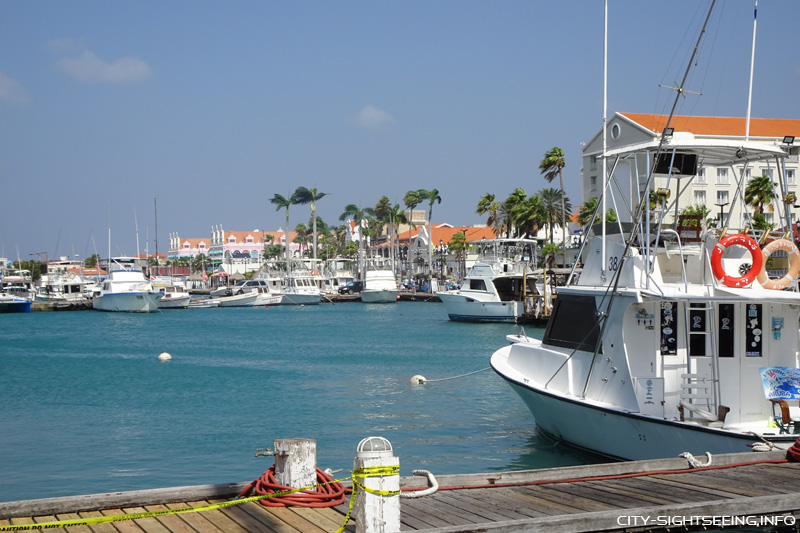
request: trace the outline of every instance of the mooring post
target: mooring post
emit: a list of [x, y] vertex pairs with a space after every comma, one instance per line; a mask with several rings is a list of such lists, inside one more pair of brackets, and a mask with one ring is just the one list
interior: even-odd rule
[[393, 533], [400, 532], [399, 459], [393, 455], [392, 447], [388, 440], [381, 437], [368, 437], [359, 443], [354, 461], [354, 490], [356, 489], [355, 482], [359, 483], [368, 490], [359, 487], [356, 493], [353, 512], [356, 523], [356, 533]]
[[275, 472], [276, 482], [281, 485], [296, 488], [303, 488], [315, 486], [317, 481], [316, 470], [316, 440], [312, 439], [295, 438], [293, 439], [278, 439], [274, 440]]

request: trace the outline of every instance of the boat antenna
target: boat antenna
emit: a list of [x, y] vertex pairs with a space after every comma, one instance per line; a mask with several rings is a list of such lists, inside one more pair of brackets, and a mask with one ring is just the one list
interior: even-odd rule
[[746, 122], [745, 141], [749, 140], [751, 109], [752, 95], [753, 81], [754, 59], [756, 38], [757, 16], [757, 0], [755, 0], [754, 13], [753, 31], [751, 55], [750, 75], [749, 86], [747, 112]]
[[[608, 314], [618, 290], [619, 281], [627, 259], [629, 255], [629, 251], [637, 236], [637, 230], [644, 211], [649, 202], [649, 194], [643, 194], [638, 206], [630, 236], [626, 241], [626, 247], [620, 258], [619, 264], [613, 276], [613, 289], [609, 285], [610, 295], [605, 311], [598, 311], [598, 315], [602, 322], [601, 329], [597, 339], [592, 360], [582, 393], [581, 397], [585, 398], [593, 373], [594, 365], [602, 344], [608, 325]], [[680, 97], [683, 96], [685, 84], [697, 53], [711, 15], [717, 0], [712, 0], [711, 4], [680, 84], [676, 89], [677, 92], [664, 129], [669, 128]], [[650, 169], [644, 191], [649, 191], [653, 178], [658, 157], [662, 150], [666, 135], [662, 135]], [[604, 220], [605, 215], [601, 214]]]

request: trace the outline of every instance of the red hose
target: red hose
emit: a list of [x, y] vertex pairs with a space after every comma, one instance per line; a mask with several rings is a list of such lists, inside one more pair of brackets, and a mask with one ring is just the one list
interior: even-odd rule
[[[270, 507], [287, 507], [291, 506], [308, 507], [332, 507], [344, 503], [344, 488], [341, 483], [335, 482], [321, 469], [317, 468], [317, 490], [306, 490], [284, 494], [258, 500], [260, 504]], [[284, 486], [277, 483], [274, 476], [275, 470], [274, 464], [263, 473], [261, 477], [253, 481], [240, 493], [239, 498], [243, 497], [253, 491], [254, 495], [264, 495], [281, 493], [293, 490], [292, 487]]]
[[800, 438], [787, 450], [787, 455], [786, 459], [790, 462], [800, 462]]

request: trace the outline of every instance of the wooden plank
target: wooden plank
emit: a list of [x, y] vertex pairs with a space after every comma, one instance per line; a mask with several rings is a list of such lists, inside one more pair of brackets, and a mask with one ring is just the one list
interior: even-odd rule
[[[165, 515], [160, 515], [154, 518], [171, 532], [178, 533], [192, 533], [195, 531], [188, 524], [175, 514], [169, 514]], [[147, 512], [162, 511], [168, 508], [164, 505], [157, 504], [155, 505], [148, 505], [144, 507]]]
[[276, 529], [273, 528], [262, 522], [243, 509], [245, 504], [225, 508], [224, 512], [226, 516], [234, 521], [242, 527], [249, 531], [256, 531], [276, 533]]
[[[538, 512], [550, 515], [577, 513], [582, 511], [567, 503], [557, 497], [554, 498], [549, 493], [539, 496], [532, 493], [516, 490], [507, 489], [508, 491], [505, 497], [511, 499], [518, 500], [526, 504], [526, 509], [533, 509]], [[522, 508], [519, 512], [526, 512]], [[551, 496], [547, 498], [543, 496]]]
[[[609, 510], [576, 515], [569, 515], [535, 518], [524, 520], [489, 523], [475, 526], [421, 530], [417, 533], [463, 533], [479, 531], [483, 533], [520, 533], [534, 531], [538, 533], [574, 533], [612, 531], [621, 531], [619, 510]], [[645, 507], [636, 509], [635, 514], [639, 516], [658, 516], [681, 517], [685, 520], [698, 516], [725, 516], [778, 515], [792, 511], [800, 500], [800, 493], [752, 498], [741, 498], [705, 503], [688, 503], [665, 506]]]
[[[285, 507], [274, 507], [269, 509], [270, 514], [278, 518], [293, 528], [297, 531], [305, 533], [328, 533], [324, 530], [293, 511], [295, 510]], [[268, 509], [264, 508], [262, 509], [265, 511]]]
[[436, 494], [455, 508], [465, 512], [469, 512], [482, 518], [482, 521], [492, 521], [529, 518], [531, 516], [519, 513], [513, 508], [518, 506], [512, 501], [506, 498], [503, 506], [492, 505], [480, 497], [474, 498], [464, 495], [459, 494], [458, 491], [443, 491]]
[[[332, 508], [310, 508], [294, 507], [292, 510], [310, 522], [316, 525], [326, 531], [337, 531], [344, 523], [344, 516], [339, 513]], [[347, 525], [355, 532], [355, 527], [351, 524]]]
[[[230, 518], [223, 512], [224, 509], [218, 509], [199, 512], [208, 522], [212, 524], [216, 531], [220, 531], [241, 533], [245, 533], [247, 530], [243, 528], [237, 523]], [[196, 507], [209, 505], [213, 503], [219, 503], [220, 499], [213, 502], [209, 501], [198, 501], [186, 502], [191, 506]]]
[[675, 502], [675, 500], [669, 500], [659, 495], [655, 495], [634, 489], [631, 483], [624, 483], [631, 480], [625, 480], [615, 479], [609, 480], [593, 482], [586, 482], [600, 485], [604, 490], [637, 500], [644, 501], [651, 505], [664, 505]]
[[276, 533], [297, 533], [297, 529], [291, 525], [287, 523], [280, 517], [273, 513], [274, 508], [265, 507], [258, 503], [254, 502], [249, 502], [238, 507], [246, 512]]
[[401, 514], [401, 523], [403, 520], [403, 516], [411, 514], [416, 519], [425, 523], [430, 527], [438, 528], [452, 525], [451, 523], [434, 514], [429, 513], [427, 508], [421, 500], [413, 499], [403, 503]]
[[[89, 533], [92, 531], [88, 525], [77, 525], [75, 526], [71, 526], [65, 530], [70, 533]], [[56, 519], [61, 521], [74, 520], [82, 518], [76, 513], [65, 513], [56, 515]]]
[[598, 511], [610, 509], [617, 509], [619, 506], [612, 505], [583, 496], [580, 492], [569, 486], [569, 484], [562, 483], [562, 484], [542, 486], [522, 487], [522, 492], [539, 496], [552, 501], [562, 502], [570, 506], [586, 511]]
[[449, 525], [467, 524], [485, 521], [483, 517], [463, 510], [462, 508], [453, 506], [446, 498], [442, 498], [438, 493], [430, 496], [421, 498], [409, 499], [405, 500], [401, 506], [401, 510], [412, 502], [414, 506], [419, 512], [423, 512], [429, 515], [435, 516]]
[[[144, 518], [136, 519], [135, 523], [145, 531], [148, 533], [170, 533], [169, 530], [154, 517]], [[123, 509], [125, 513], [132, 514], [145, 513], [148, 511], [143, 507], [132, 507]]]
[[[205, 516], [206, 512], [191, 512], [189, 513], [183, 513], [174, 515], [182, 520], [195, 530], [201, 533], [216, 533], [217, 529], [213, 525]], [[172, 503], [165, 505], [169, 509], [183, 509], [191, 507], [193, 505], [183, 502], [181, 503]], [[211, 513], [215, 511], [207, 511]]]
[[550, 510], [544, 509], [540, 506], [535, 505], [535, 501], [531, 498], [517, 497], [518, 488], [507, 488], [481, 489], [473, 489], [465, 491], [465, 495], [472, 498], [480, 503], [482, 507], [507, 509], [527, 517], [536, 517], [551, 514]]
[[[44, 524], [58, 521], [55, 515], [50, 515], [48, 516], [39, 516], [33, 517], [33, 523], [40, 523]], [[61, 527], [57, 528], [47, 528], [47, 531], [57, 531], [66, 532], [68, 529]]]
[[717, 488], [724, 485], [718, 482], [717, 485], [710, 485], [707, 487], [701, 487], [691, 484], [681, 483], [671, 475], [660, 476], [660, 475], [649, 476], [644, 481], [652, 486], [654, 491], [661, 491], [661, 494], [673, 494], [686, 502], [705, 501], [711, 499], [715, 499], [734, 498], [739, 496], [738, 494]]
[[[121, 533], [140, 533], [144, 530], [132, 520], [121, 520], [119, 521], [110, 523], [115, 529]], [[104, 516], [117, 516], [127, 514], [121, 509], [109, 509], [101, 511]]]
[[[118, 530], [110, 523], [100, 523], [98, 524], [91, 524], [89, 527], [93, 533], [117, 533]], [[81, 518], [99, 517], [104, 515], [99, 511], [86, 511], [78, 513]]]

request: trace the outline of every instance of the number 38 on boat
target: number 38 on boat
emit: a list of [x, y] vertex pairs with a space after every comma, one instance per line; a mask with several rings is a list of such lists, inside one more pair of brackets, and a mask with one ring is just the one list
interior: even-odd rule
[[[605, 165], [610, 170], [606, 198], [597, 204], [620, 212], [619, 222], [603, 223], [597, 214], [581, 250], [583, 272], [577, 281], [559, 289], [551, 317], [541, 340], [515, 334], [491, 358], [492, 367], [520, 395], [532, 413], [539, 431], [579, 448], [622, 459], [672, 458], [686, 451], [693, 454], [745, 452], [754, 449], [788, 449], [800, 436], [800, 387], [799, 352], [800, 293], [796, 290], [800, 256], [791, 233], [791, 211], [796, 199], [788, 192], [785, 168], [787, 146], [781, 143], [696, 138], [690, 133], [655, 134], [651, 140], [606, 151]], [[677, 215], [693, 203], [681, 195], [703, 166], [729, 169], [732, 175], [729, 225], [711, 224], [696, 217]], [[773, 211], [778, 231], [757, 230], [751, 205], [745, 203], [747, 180], [769, 167], [774, 181]], [[784, 267], [770, 277], [768, 268], [775, 263]]]

